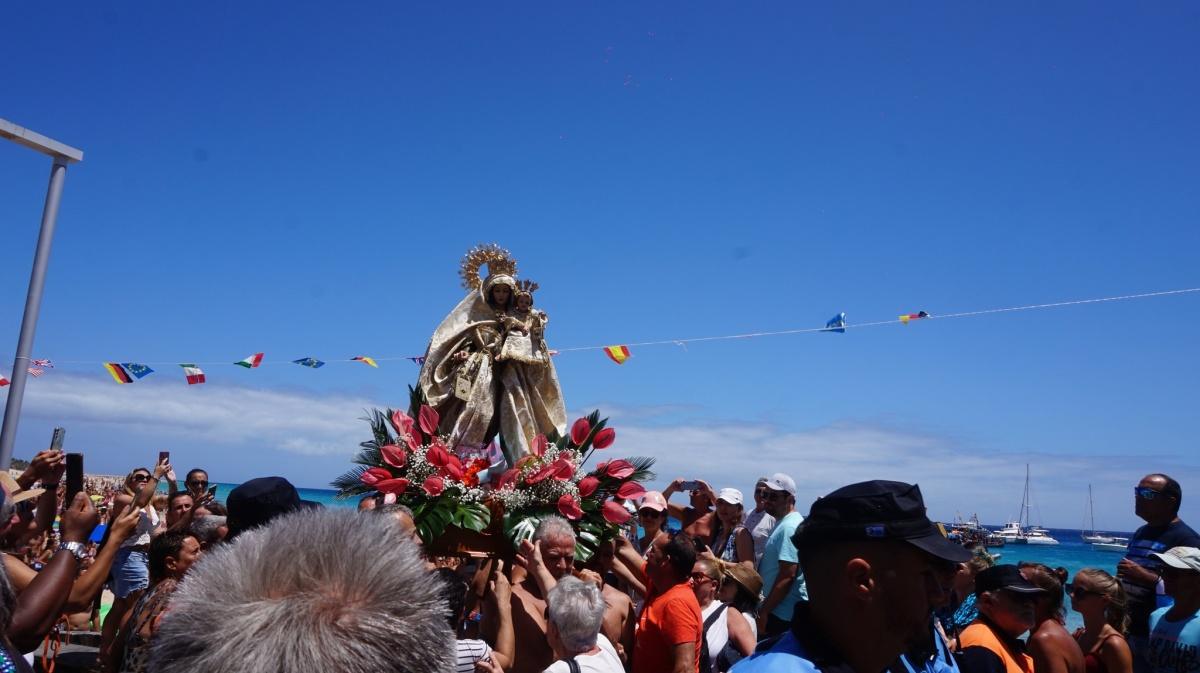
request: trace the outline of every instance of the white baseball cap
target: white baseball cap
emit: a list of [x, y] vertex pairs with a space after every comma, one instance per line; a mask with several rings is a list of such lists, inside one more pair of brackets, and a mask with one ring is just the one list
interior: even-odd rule
[[1179, 546], [1181, 547], [1174, 547], [1162, 553], [1151, 553], [1150, 556], [1154, 557], [1172, 568], [1180, 570], [1185, 570], [1193, 572], [1200, 572], [1200, 549], [1193, 547]]
[[789, 476], [783, 473], [776, 473], [765, 481], [765, 486], [773, 490], [786, 492], [795, 498], [796, 492], [796, 488], [794, 480]]
[[743, 496], [740, 490], [733, 488], [722, 488], [719, 493], [717, 499], [735, 505], [742, 505], [744, 501]]

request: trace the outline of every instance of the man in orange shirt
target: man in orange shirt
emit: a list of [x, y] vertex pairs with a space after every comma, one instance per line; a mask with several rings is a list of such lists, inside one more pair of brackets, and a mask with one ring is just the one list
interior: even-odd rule
[[667, 538], [661, 536], [655, 539], [646, 559], [646, 573], [650, 580], [649, 597], [641, 614], [633, 658], [632, 673], [694, 673], [698, 672], [702, 632], [701, 610], [690, 586], [690, 575], [696, 559], [696, 551], [690, 539], [681, 534]]

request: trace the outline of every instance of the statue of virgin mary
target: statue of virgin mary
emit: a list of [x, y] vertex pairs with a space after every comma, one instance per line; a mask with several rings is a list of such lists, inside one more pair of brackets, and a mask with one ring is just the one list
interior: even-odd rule
[[[499, 435], [510, 466], [529, 452], [535, 436], [553, 431], [563, 434], [566, 430], [566, 413], [560, 386], [550, 356], [535, 360], [502, 358], [505, 340], [511, 334], [524, 334], [517, 304], [516, 264], [507, 251], [493, 245], [475, 247], [465, 256], [461, 271], [468, 294], [440, 323], [430, 339], [418, 383], [428, 403], [440, 413], [442, 431], [450, 435], [452, 447], [470, 450], [482, 449]], [[481, 281], [478, 270], [486, 264], [488, 275]]]

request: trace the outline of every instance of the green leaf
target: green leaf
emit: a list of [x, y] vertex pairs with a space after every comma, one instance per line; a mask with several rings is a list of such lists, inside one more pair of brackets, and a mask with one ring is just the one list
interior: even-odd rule
[[481, 504], [461, 505], [458, 509], [458, 519], [455, 524], [466, 530], [470, 530], [480, 532], [484, 531], [491, 523], [491, 513], [489, 509]]

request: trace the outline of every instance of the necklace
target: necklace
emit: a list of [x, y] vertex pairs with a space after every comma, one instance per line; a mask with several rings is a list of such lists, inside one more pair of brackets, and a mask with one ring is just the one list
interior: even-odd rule
[[15, 664], [8, 652], [6, 648], [0, 647], [0, 673], [16, 673], [17, 669]]

